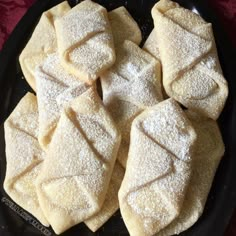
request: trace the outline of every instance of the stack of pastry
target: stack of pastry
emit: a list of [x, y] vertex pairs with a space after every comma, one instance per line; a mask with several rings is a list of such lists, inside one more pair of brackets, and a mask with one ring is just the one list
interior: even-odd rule
[[[30, 39], [20, 56], [20, 64], [26, 79], [38, 96], [28, 93], [24, 96], [5, 123], [5, 134], [7, 167], [4, 189], [14, 201], [33, 215], [45, 226], [51, 225], [57, 235], [82, 221], [95, 233], [119, 208], [130, 235], [169, 235], [178, 234], [192, 226], [201, 216], [218, 164], [224, 152], [224, 144], [216, 121], [222, 110], [228, 94], [227, 83], [223, 77], [217, 55], [211, 24], [205, 22], [201, 17], [169, 0], [162, 0], [153, 6], [152, 13], [155, 26], [144, 45], [143, 50], [139, 47], [142, 37], [141, 32], [137, 24], [125, 8], [121, 7], [109, 12], [103, 7], [89, 0], [85, 0], [71, 9], [67, 2], [57, 5], [43, 14]], [[102, 100], [98, 95], [97, 82], [99, 78], [102, 86]]]

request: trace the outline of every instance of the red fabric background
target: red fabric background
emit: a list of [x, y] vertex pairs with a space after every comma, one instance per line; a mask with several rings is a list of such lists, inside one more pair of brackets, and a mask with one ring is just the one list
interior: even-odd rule
[[[0, 52], [3, 45], [14, 28], [15, 26], [28, 9], [36, 0], [0, 0]], [[234, 47], [236, 47], [236, 0], [206, 0], [214, 10], [221, 21]], [[236, 212], [233, 216], [226, 232], [225, 236], [236, 236]]]

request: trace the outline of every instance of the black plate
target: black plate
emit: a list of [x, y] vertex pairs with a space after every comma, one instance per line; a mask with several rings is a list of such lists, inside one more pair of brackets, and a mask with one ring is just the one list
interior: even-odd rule
[[[206, 21], [212, 22], [222, 68], [229, 85], [229, 96], [224, 111], [220, 117], [219, 122], [226, 148], [226, 151], [218, 169], [203, 215], [195, 225], [181, 235], [195, 236], [223, 235], [236, 204], [236, 138], [236, 74], [234, 70], [236, 54], [234, 49], [231, 45], [213, 12], [208, 7], [205, 1], [183, 0], [178, 1], [183, 6], [189, 9], [195, 8]], [[31, 90], [25, 81], [18, 62], [19, 54], [29, 38], [42, 12], [61, 2], [63, 0], [38, 0], [30, 9], [17, 26], [5, 45], [0, 55], [0, 124], [4, 123], [3, 122], [26, 92]], [[6, 164], [5, 155], [5, 148], [3, 126], [0, 125], [0, 196], [1, 200], [0, 205], [0, 236], [23, 236], [54, 235], [52, 229], [43, 227], [29, 214], [19, 207], [7, 196], [2, 187], [3, 182], [5, 175], [5, 168]], [[156, 0], [98, 0], [97, 2], [101, 4], [110, 10], [122, 5], [126, 7], [141, 27], [144, 39], [148, 36], [153, 26], [150, 11]], [[103, 235], [111, 236], [122, 235], [129, 235], [122, 220], [119, 211], [95, 234], [93, 233], [82, 223], [72, 228], [63, 234], [64, 236]], [[80, 1], [72, 0], [68, 1], [73, 6]]]

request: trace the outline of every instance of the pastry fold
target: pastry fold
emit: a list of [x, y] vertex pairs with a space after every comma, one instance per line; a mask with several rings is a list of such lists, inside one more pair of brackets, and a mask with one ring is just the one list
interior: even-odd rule
[[124, 180], [119, 191], [119, 200], [121, 213], [130, 235], [140, 236], [149, 235], [153, 235], [165, 227], [179, 215], [189, 181], [191, 172], [192, 153], [194, 148], [196, 138], [196, 134], [190, 122], [183, 111], [173, 99], [168, 99], [146, 110], [133, 120], [131, 131], [131, 137], [129, 153]]
[[155, 30], [152, 30], [152, 31], [145, 42], [143, 46], [143, 49], [149, 53], [153, 56], [158, 60], [160, 61], [161, 60], [159, 47], [158, 42], [158, 41]]
[[25, 78], [34, 91], [36, 91], [35, 72], [35, 68], [42, 63], [47, 56], [47, 54], [54, 53], [57, 49], [57, 43], [55, 30], [54, 25], [54, 21], [58, 18], [62, 17], [64, 14], [70, 10], [70, 6], [68, 5], [67, 1], [65, 1], [43, 13], [30, 39], [23, 50], [20, 55], [19, 60], [23, 74], [24, 74]]
[[108, 13], [108, 17], [110, 22], [111, 27], [115, 46], [117, 48], [122, 45], [125, 40], [127, 40], [131, 41], [136, 44], [139, 45], [142, 39], [142, 35], [138, 25], [126, 9], [126, 8], [122, 6], [113, 10]]
[[5, 122], [4, 124], [6, 148], [6, 152], [7, 168], [4, 183], [4, 188], [7, 193], [15, 202], [34, 216], [45, 226], [49, 226], [48, 222], [41, 210], [36, 192], [35, 181], [41, 169], [45, 154], [40, 147], [37, 139], [38, 131], [38, 113], [36, 96], [28, 92], [20, 101], [17, 106]]
[[70, 73], [75, 75], [88, 84], [92, 84], [102, 72], [111, 67], [115, 60], [115, 54], [112, 34], [110, 24], [108, 18], [106, 9], [98, 4], [88, 0], [86, 0], [77, 5], [64, 16], [56, 21], [55, 24], [58, 46], [58, 50], [63, 67], [69, 71]]
[[47, 156], [40, 174], [37, 180], [37, 192], [42, 210], [46, 216], [55, 232], [59, 234], [71, 227], [85, 220], [98, 212], [101, 208], [105, 198], [110, 180], [120, 142], [120, 136], [115, 125], [104, 107], [94, 88], [92, 86], [71, 102], [70, 106], [64, 108], [47, 151]]
[[103, 92], [103, 101], [106, 107], [110, 112], [122, 134], [122, 139], [120, 148], [118, 154], [118, 160], [125, 168], [128, 154], [130, 129], [133, 119], [142, 111], [147, 107], [155, 105], [163, 99], [162, 97], [160, 81], [160, 63], [154, 58], [146, 52], [141, 49], [135, 44], [126, 40], [117, 52], [117, 59], [115, 65], [101, 76], [101, 81]]
[[96, 214], [84, 222], [89, 228], [90, 230], [94, 232], [98, 230], [104, 223], [108, 221], [111, 216], [119, 209], [118, 194], [124, 175], [124, 168], [118, 163], [120, 162], [116, 162], [114, 167], [106, 196], [102, 207], [100, 211]]
[[223, 108], [228, 94], [228, 89], [227, 82], [223, 77], [217, 53], [211, 24], [206, 22], [198, 15], [189, 10], [182, 8], [176, 3], [166, 0], [161, 0], [152, 8], [152, 15], [154, 20], [155, 30], [157, 36], [163, 72], [163, 83], [165, 90], [168, 95], [178, 101], [186, 107], [191, 109], [215, 120], [217, 119]]
[[37, 95], [39, 114], [39, 133], [38, 137], [40, 145], [46, 150], [50, 142], [53, 135], [59, 119], [61, 114], [61, 111], [64, 107], [69, 105], [71, 101], [79, 95], [89, 87], [83, 83], [76, 77], [66, 72], [63, 68], [60, 63], [59, 57], [57, 53], [53, 53], [48, 56], [39, 67], [36, 68], [35, 75], [37, 86]]
[[192, 173], [189, 185], [183, 205], [179, 216], [169, 225], [160, 232], [157, 236], [173, 235], [181, 233], [189, 228], [198, 220], [202, 213], [213, 181], [216, 170], [222, 157], [224, 153], [224, 144], [216, 121], [210, 119], [205, 117], [200, 116], [196, 113], [191, 111], [187, 111], [186, 114], [193, 126], [196, 132], [197, 136], [195, 152], [193, 156]]

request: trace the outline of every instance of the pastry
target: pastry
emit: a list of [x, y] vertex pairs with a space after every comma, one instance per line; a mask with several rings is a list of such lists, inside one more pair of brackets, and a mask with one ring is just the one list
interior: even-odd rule
[[118, 194], [119, 189], [124, 176], [124, 171], [123, 167], [118, 163], [120, 162], [116, 162], [112, 174], [107, 193], [102, 207], [100, 211], [96, 214], [84, 222], [89, 228], [91, 231], [96, 232], [100, 227], [106, 223], [113, 214], [119, 209]]
[[195, 153], [193, 156], [192, 173], [189, 185], [183, 205], [179, 216], [169, 225], [160, 232], [158, 236], [174, 235], [186, 230], [192, 226], [199, 218], [203, 212], [207, 197], [211, 187], [216, 170], [221, 159], [224, 153], [224, 144], [216, 121], [210, 119], [205, 117], [199, 116], [198, 114], [191, 111], [187, 111], [186, 114], [193, 126], [196, 132], [197, 136], [196, 146]]
[[140, 30], [138, 25], [126, 9], [126, 8], [122, 6], [113, 10], [108, 13], [108, 17], [110, 22], [114, 41], [114, 43], [117, 48], [122, 45], [125, 40], [129, 40], [133, 42], [138, 45], [139, 45], [142, 39], [141, 31]]
[[160, 61], [161, 60], [160, 57], [160, 52], [158, 42], [158, 38], [157, 38], [155, 30], [152, 30], [152, 31], [148, 37], [144, 44], [143, 49], [149, 53], [153, 56], [158, 60]]
[[29, 212], [39, 220], [44, 226], [50, 226], [40, 207], [36, 192], [35, 181], [41, 169], [43, 161], [45, 158], [45, 154], [40, 147], [37, 139], [38, 131], [38, 111], [36, 98], [32, 93], [27, 93], [21, 100], [5, 122], [4, 124], [6, 148], [6, 155], [7, 165], [6, 174], [4, 182], [4, 188], [7, 194], [20, 206]]
[[166, 0], [161, 0], [152, 8], [152, 14], [154, 21], [156, 35], [157, 35], [163, 72], [163, 83], [165, 90], [169, 97], [172, 97], [186, 107], [213, 119], [216, 120], [219, 116], [224, 106], [228, 93], [228, 89], [227, 82], [224, 78], [221, 69], [218, 58], [211, 24], [204, 21], [200, 16], [189, 10], [181, 7], [176, 3]]
[[35, 75], [37, 87], [37, 95], [39, 114], [39, 137], [38, 135], [39, 142], [43, 149], [46, 150], [50, 142], [53, 135], [59, 119], [61, 114], [61, 110], [66, 106], [70, 104], [69, 103], [89, 87], [84, 84], [78, 78], [72, 75], [67, 73], [63, 68], [60, 63], [59, 57], [57, 53], [53, 53], [48, 56], [39, 67], [36, 68]]
[[20, 55], [19, 60], [23, 74], [24, 74], [25, 78], [34, 91], [36, 91], [35, 73], [35, 69], [47, 56], [47, 54], [55, 52], [57, 49], [57, 44], [56, 35], [55, 31], [54, 24], [55, 19], [59, 18], [63, 15], [70, 10], [70, 6], [68, 5], [67, 1], [65, 1], [43, 13], [30, 39], [23, 50]]
[[100, 5], [89, 0], [85, 0], [77, 5], [64, 16], [56, 21], [55, 24], [59, 54], [62, 65], [67, 71], [89, 84], [91, 84], [107, 69], [115, 62], [115, 55], [113, 39], [110, 24], [108, 18], [106, 9], [101, 6]]
[[105, 105], [110, 112], [118, 127], [122, 135], [121, 145], [118, 154], [118, 159], [124, 168], [127, 160], [129, 145], [129, 136], [131, 124], [134, 118], [142, 111], [146, 108], [154, 105], [161, 101], [162, 97], [160, 81], [160, 64], [157, 60], [130, 41], [125, 41], [117, 52], [117, 59], [115, 65], [101, 76], [101, 81], [103, 92], [103, 101]]
[[92, 86], [72, 101], [70, 105], [66, 107], [62, 110], [61, 115], [50, 144], [47, 151], [47, 156], [40, 174], [36, 182], [37, 192], [41, 208], [57, 235], [69, 228], [87, 219], [98, 212], [102, 207], [107, 191], [120, 142], [120, 136], [114, 123], [105, 109], [101, 101], [94, 88]]
[[190, 122], [181, 108], [173, 99], [168, 99], [146, 110], [137, 117], [132, 123], [129, 154], [124, 179], [118, 194], [119, 198], [120, 208], [123, 219], [130, 234], [135, 236], [154, 235], [164, 228], [178, 216], [181, 210], [185, 194], [190, 178], [192, 157], [195, 145], [196, 134]]

